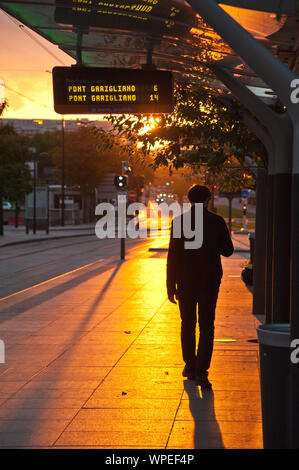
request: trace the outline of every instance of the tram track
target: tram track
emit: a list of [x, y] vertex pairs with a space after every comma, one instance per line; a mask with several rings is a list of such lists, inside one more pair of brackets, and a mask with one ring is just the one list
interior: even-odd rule
[[[24, 269], [21, 269], [14, 272], [14, 275], [20, 275], [34, 271], [38, 269], [42, 269], [48, 266], [58, 264], [62, 264], [66, 261], [72, 259], [76, 257], [83, 256], [88, 254], [94, 252], [94, 248], [86, 250], [76, 254], [72, 253], [66, 256], [57, 256], [57, 258], [50, 261], [38, 264], [33, 265]], [[48, 250], [41, 250], [36, 252], [26, 253], [28, 255], [32, 255], [38, 253], [50, 250], [57, 249], [57, 250], [65, 247], [68, 247], [80, 244], [74, 243], [71, 245], [63, 245], [56, 247], [48, 248]], [[101, 246], [101, 250], [103, 250], [118, 246], [120, 241], [116, 240], [115, 242]], [[6, 278], [6, 275], [0, 275], [0, 280]], [[19, 258], [26, 255], [25, 254], [17, 256]], [[102, 259], [99, 252], [98, 254], [100, 257], [98, 260]], [[7, 261], [7, 259], [3, 259], [0, 261]], [[131, 240], [132, 243], [136, 240]], [[91, 242], [97, 242], [95, 240]]]
[[[51, 240], [51, 239], [43, 241], [43, 246], [45, 246], [45, 248], [33, 251], [29, 251], [25, 253], [20, 253], [16, 255], [5, 257], [1, 257], [1, 251], [0, 254], [0, 259], [1, 261], [5, 261], [13, 259], [22, 257], [29, 256], [47, 251], [59, 249], [67, 247], [68, 248], [72, 246], [83, 244], [86, 244], [86, 240], [82, 241], [81, 237], [79, 242], [79, 240], [73, 243], [68, 243], [63, 245], [59, 245], [50, 247], [51, 246], [46, 246], [47, 243], [56, 242], [58, 242], [64, 239], [60, 238], [62, 239], [55, 239]], [[95, 240], [90, 240], [90, 243], [99, 243], [99, 239], [93, 239]], [[96, 236], [89, 234], [83, 235], [87, 237], [92, 237], [94, 238]], [[12, 247], [8, 247], [11, 249], [15, 248], [15, 246], [10, 246]], [[106, 245], [101, 246], [104, 247], [108, 245]], [[35, 242], [38, 243], [40, 242]]]

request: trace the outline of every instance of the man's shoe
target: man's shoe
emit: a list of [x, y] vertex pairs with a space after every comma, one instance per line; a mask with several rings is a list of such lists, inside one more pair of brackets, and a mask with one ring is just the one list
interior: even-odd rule
[[196, 379], [196, 385], [202, 386], [201, 387], [201, 388], [206, 390], [210, 390], [212, 389], [212, 385], [210, 381], [208, 380], [207, 376], [197, 376]]
[[183, 377], [185, 377], [189, 379], [190, 380], [195, 380], [195, 374], [194, 370], [186, 366], [185, 366], [182, 373]]

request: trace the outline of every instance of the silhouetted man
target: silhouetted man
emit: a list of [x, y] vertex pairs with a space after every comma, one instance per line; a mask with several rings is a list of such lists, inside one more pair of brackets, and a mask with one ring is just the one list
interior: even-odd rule
[[[219, 288], [223, 274], [220, 255], [228, 257], [232, 255], [234, 248], [225, 222], [223, 218], [207, 210], [208, 200], [212, 197], [208, 187], [193, 184], [188, 193], [188, 198], [191, 204], [191, 228], [196, 231], [203, 228], [203, 242], [201, 247], [196, 249], [186, 248], [186, 239], [183, 232], [183, 215], [173, 220], [167, 262], [167, 285], [168, 297], [171, 302], [176, 303], [175, 296], [178, 300], [181, 318], [181, 339], [183, 359], [185, 363], [183, 375], [191, 380], [196, 380], [196, 384], [208, 389], [212, 387], [207, 377], [213, 350], [215, 311]], [[202, 227], [196, 227], [196, 203], [203, 203], [203, 210]], [[200, 336], [196, 356], [195, 352], [195, 337], [197, 317], [197, 305]], [[181, 236], [176, 238], [174, 232], [174, 227], [177, 223], [181, 224]]]

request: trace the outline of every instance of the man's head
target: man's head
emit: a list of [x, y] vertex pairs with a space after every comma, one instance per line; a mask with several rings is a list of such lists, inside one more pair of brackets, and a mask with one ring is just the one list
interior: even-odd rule
[[196, 184], [192, 185], [188, 192], [187, 196], [191, 204], [198, 203], [206, 203], [210, 198], [211, 200], [211, 193], [209, 189], [205, 186], [197, 185], [199, 184]]

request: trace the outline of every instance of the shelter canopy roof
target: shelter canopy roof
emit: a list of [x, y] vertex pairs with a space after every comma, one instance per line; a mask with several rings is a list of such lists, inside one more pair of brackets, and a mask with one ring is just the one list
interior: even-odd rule
[[[150, 54], [157, 69], [173, 71], [176, 80], [209, 85], [216, 89], [223, 88], [221, 84], [209, 70], [208, 63], [220, 61], [247, 85], [257, 87], [267, 87], [222, 40], [195, 12], [185, 0], [22, 0], [20, 1], [0, 1], [0, 7], [5, 11], [48, 40], [57, 45], [73, 58], [77, 57], [78, 47], [81, 51], [83, 64], [87, 66], [119, 67], [140, 68]], [[224, 1], [223, 8], [295, 72], [299, 72], [298, 48], [299, 18], [295, 13], [295, 0], [234, 0]]]

